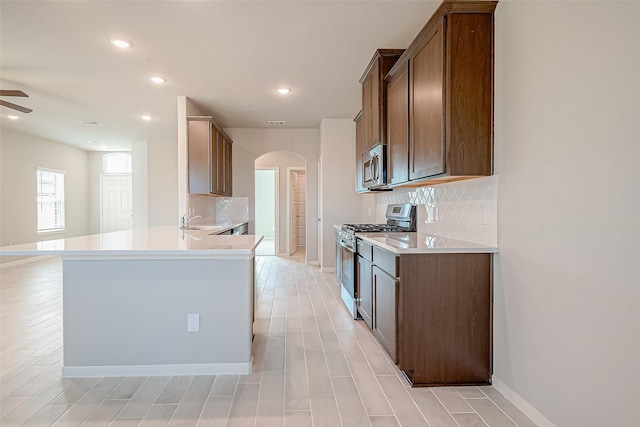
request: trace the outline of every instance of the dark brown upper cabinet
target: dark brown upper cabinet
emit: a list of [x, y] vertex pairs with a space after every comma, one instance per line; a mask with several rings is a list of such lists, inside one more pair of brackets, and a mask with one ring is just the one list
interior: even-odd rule
[[[497, 2], [444, 1], [387, 75], [385, 81], [387, 89], [387, 135], [390, 154], [389, 163], [390, 185], [425, 185], [493, 174], [493, 72], [494, 12]], [[406, 174], [402, 171], [404, 146], [407, 150]], [[406, 98], [402, 89], [406, 89]]]
[[390, 185], [408, 182], [409, 148], [409, 140], [408, 136], [409, 128], [409, 112], [408, 63], [404, 63], [396, 74], [389, 79], [387, 85], [387, 150], [388, 166], [387, 173], [388, 181]]
[[356, 192], [364, 192], [367, 190], [363, 185], [362, 154], [364, 150], [364, 122], [362, 119], [362, 112], [361, 110], [354, 119], [356, 126], [356, 153], [355, 157], [356, 179], [355, 186]]
[[441, 19], [428, 34], [426, 38], [421, 42], [409, 61], [411, 78], [409, 86], [410, 98], [409, 114], [414, 119], [410, 122], [409, 167], [409, 179], [413, 180], [445, 173], [445, 161], [444, 157], [445, 149], [444, 124], [445, 117], [444, 94], [444, 34], [443, 20]]
[[232, 140], [215, 122], [211, 116], [188, 116], [188, 159], [189, 193], [203, 195], [232, 196]]
[[386, 134], [385, 130], [386, 124], [386, 88], [384, 84], [384, 78], [394, 64], [404, 51], [403, 49], [378, 49], [375, 53], [364, 73], [360, 81], [362, 85], [362, 111], [363, 133], [363, 149], [367, 150], [378, 144], [385, 143]]

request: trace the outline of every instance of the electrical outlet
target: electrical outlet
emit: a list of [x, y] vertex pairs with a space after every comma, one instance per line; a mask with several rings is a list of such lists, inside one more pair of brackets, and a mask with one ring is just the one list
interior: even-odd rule
[[486, 206], [481, 206], [479, 207], [480, 219], [480, 225], [487, 225], [488, 215], [488, 207]]
[[197, 313], [193, 314], [188, 314], [187, 321], [187, 331], [190, 332], [199, 332], [199, 315], [200, 314]]

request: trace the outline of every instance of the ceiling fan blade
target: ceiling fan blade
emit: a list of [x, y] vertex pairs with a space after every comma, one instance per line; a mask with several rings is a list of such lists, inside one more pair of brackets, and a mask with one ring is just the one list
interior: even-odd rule
[[20, 90], [0, 90], [0, 96], [4, 96], [23, 97], [30, 97], [26, 93]]
[[33, 111], [34, 110], [18, 105], [2, 100], [0, 100], [0, 105], [19, 111], [23, 113], [29, 113]]

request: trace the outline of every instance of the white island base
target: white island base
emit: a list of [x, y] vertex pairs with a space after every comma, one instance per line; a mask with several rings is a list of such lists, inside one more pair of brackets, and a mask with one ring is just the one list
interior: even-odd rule
[[[154, 227], [150, 228], [31, 243], [0, 248], [0, 255], [13, 256], [61, 255], [63, 266], [63, 377], [163, 376], [178, 375], [246, 374], [251, 372], [251, 347], [253, 335], [254, 279], [254, 253], [263, 236], [210, 235], [206, 230], [181, 231], [173, 227]], [[197, 331], [188, 331], [188, 314], [199, 317]]]
[[[246, 374], [251, 372], [252, 307], [253, 295], [253, 259], [183, 259], [102, 260], [63, 260], [63, 293], [64, 349], [62, 377], [182, 375], [217, 374]], [[199, 314], [199, 332], [188, 332], [187, 314]]]

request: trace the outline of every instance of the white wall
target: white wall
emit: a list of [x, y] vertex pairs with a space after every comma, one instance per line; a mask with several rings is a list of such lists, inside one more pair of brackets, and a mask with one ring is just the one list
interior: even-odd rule
[[92, 152], [87, 152], [88, 158], [88, 183], [89, 225], [88, 234], [98, 234], [101, 230], [101, 177], [103, 162], [103, 156], [108, 153], [102, 152], [94, 151]]
[[[640, 206], [640, 129], [639, 124], [640, 98], [640, 2], [499, 2], [496, 12], [495, 141], [496, 172], [500, 177], [498, 196], [498, 226], [500, 253], [495, 259], [494, 377], [498, 386], [523, 406], [530, 405], [557, 426], [638, 426], [638, 384], [640, 380], [640, 282], [637, 271]], [[541, 416], [538, 424], [546, 425]]]
[[255, 164], [256, 168], [277, 168], [278, 172], [278, 192], [279, 196], [278, 211], [278, 230], [279, 234], [278, 251], [281, 254], [286, 254], [287, 250], [288, 227], [287, 208], [288, 195], [287, 184], [288, 174], [287, 167], [305, 167], [305, 160], [298, 155], [289, 152], [281, 151], [278, 151], [265, 154], [256, 159]]
[[188, 135], [187, 116], [194, 115], [206, 115], [195, 103], [185, 96], [177, 96], [177, 129], [178, 131], [175, 151], [177, 172], [177, 190], [178, 204], [177, 208], [178, 216], [177, 221], [182, 215], [187, 214], [188, 205]]
[[255, 193], [255, 180], [254, 176], [255, 160], [262, 155], [274, 151], [287, 151], [299, 155], [306, 160], [308, 178], [307, 185], [308, 196], [307, 229], [307, 262], [316, 262], [318, 258], [317, 246], [318, 190], [317, 172], [318, 154], [318, 129], [262, 129], [230, 128], [225, 130], [233, 140], [233, 197], [249, 197], [249, 233], [254, 233], [255, 209], [254, 203]]
[[179, 207], [180, 201], [178, 192], [179, 176], [176, 139], [154, 139], [133, 142], [131, 151], [132, 159], [133, 222], [134, 228], [139, 228], [163, 225], [179, 225]]
[[148, 175], [148, 145], [147, 140], [133, 142], [131, 149], [132, 161], [132, 191], [133, 223], [133, 228], [145, 228], [149, 226], [149, 198]]
[[[355, 191], [355, 123], [349, 119], [322, 119], [320, 126], [320, 151], [322, 159], [321, 172], [322, 209], [321, 218], [321, 225], [322, 229], [321, 244], [323, 252], [321, 261], [323, 269], [335, 269], [335, 231], [333, 226], [345, 223], [357, 223], [368, 222], [369, 218], [363, 215], [363, 204], [370, 204], [373, 210], [371, 218], [375, 218], [375, 197], [368, 197], [371, 195], [358, 195]], [[308, 224], [312, 221], [308, 215]], [[312, 198], [310, 193], [307, 198]]]
[[179, 225], [179, 206], [178, 181], [177, 139], [173, 139], [152, 139], [147, 141], [147, 173], [148, 195], [148, 226], [169, 225]]
[[[89, 229], [88, 186], [88, 156], [86, 151], [62, 144], [2, 128], [0, 136], [0, 245], [18, 244], [43, 240], [72, 237], [87, 234]], [[64, 233], [37, 236], [36, 184], [36, 171], [37, 167], [61, 170], [65, 172], [65, 221], [66, 229]]]
[[276, 195], [276, 170], [255, 170], [255, 207], [257, 214], [255, 218], [255, 234], [263, 235], [265, 239], [275, 239], [276, 217], [276, 205], [275, 201]]

